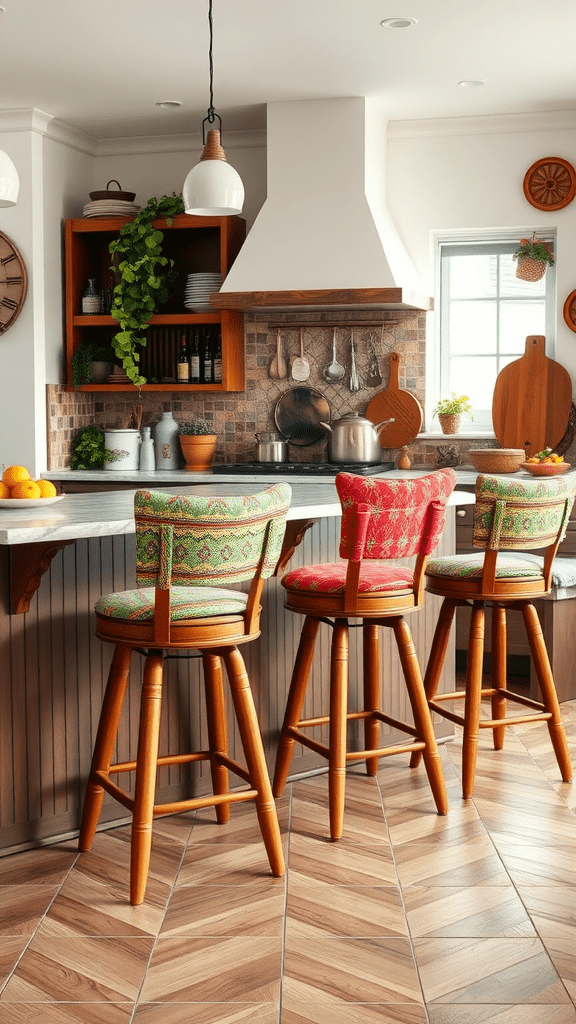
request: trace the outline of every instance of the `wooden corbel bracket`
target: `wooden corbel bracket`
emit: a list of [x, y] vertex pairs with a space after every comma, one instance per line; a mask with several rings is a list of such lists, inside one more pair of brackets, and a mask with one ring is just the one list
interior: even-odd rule
[[64, 547], [71, 544], [74, 540], [64, 540], [15, 545], [10, 548], [10, 614], [21, 614], [29, 611], [31, 599], [38, 588], [42, 577], [49, 567], [55, 554]]
[[320, 519], [314, 518], [309, 519], [291, 520], [287, 522], [282, 548], [279, 560], [275, 571], [275, 575], [284, 572], [288, 564], [296, 549], [302, 541], [306, 532]]

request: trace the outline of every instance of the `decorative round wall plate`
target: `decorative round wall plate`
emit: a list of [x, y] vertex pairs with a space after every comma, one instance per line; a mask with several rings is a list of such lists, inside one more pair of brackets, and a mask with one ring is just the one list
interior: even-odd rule
[[537, 209], [548, 211], [560, 209], [568, 205], [574, 198], [576, 194], [576, 170], [569, 162], [558, 157], [548, 157], [537, 161], [529, 168], [524, 177], [523, 188], [524, 194], [528, 202]]
[[569, 294], [564, 303], [563, 312], [564, 319], [567, 325], [572, 331], [576, 332], [576, 289]]

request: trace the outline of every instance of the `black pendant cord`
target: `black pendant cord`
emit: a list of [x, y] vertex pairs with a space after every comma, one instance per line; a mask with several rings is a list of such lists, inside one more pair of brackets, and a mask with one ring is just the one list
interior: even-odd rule
[[206, 142], [205, 126], [207, 121], [212, 126], [217, 119], [220, 133], [222, 133], [222, 122], [220, 117], [216, 112], [214, 108], [213, 93], [213, 23], [212, 0], [209, 0], [208, 11], [209, 33], [209, 105], [206, 118], [202, 121], [203, 137], [203, 144]]

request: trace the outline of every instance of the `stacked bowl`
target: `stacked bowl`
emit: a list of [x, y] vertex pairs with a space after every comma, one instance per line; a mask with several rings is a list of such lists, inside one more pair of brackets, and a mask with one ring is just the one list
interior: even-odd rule
[[184, 304], [186, 308], [195, 311], [210, 310], [210, 293], [219, 290], [222, 282], [222, 274], [206, 272], [204, 273], [193, 273], [188, 275], [185, 291]]

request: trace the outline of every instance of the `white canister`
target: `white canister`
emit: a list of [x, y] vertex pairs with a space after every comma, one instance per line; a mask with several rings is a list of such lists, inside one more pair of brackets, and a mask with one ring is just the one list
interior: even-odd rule
[[104, 464], [105, 471], [134, 471], [139, 469], [139, 451], [141, 440], [140, 432], [136, 429], [118, 429], [105, 430], [105, 449], [112, 454], [108, 455]]
[[165, 411], [156, 425], [154, 433], [156, 470], [169, 469], [178, 469], [180, 465], [179, 425], [174, 419], [171, 411]]
[[142, 427], [142, 443], [140, 447], [139, 464], [139, 468], [141, 472], [146, 471], [155, 471], [155, 455], [154, 442], [151, 436], [151, 429], [149, 425]]

